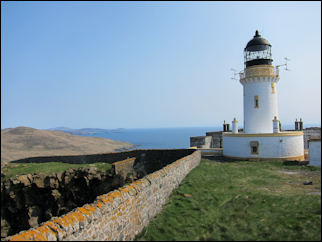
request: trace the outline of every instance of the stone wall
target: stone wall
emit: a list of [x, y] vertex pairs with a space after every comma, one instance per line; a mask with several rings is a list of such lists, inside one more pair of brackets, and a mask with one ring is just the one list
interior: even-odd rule
[[212, 148], [222, 148], [222, 132], [224, 131], [216, 131], [212, 132], [206, 132], [206, 136], [196, 136], [190, 137], [190, 147], [194, 147], [207, 149]]
[[206, 132], [206, 136], [211, 136], [212, 138], [210, 148], [222, 148], [222, 135], [223, 131], [217, 131], [215, 132]]
[[150, 149], [152, 150], [147, 149], [137, 150], [126, 151], [122, 152], [115, 152], [99, 154], [85, 155], [58, 156], [33, 157], [12, 161], [12, 163], [34, 163], [57, 162], [63, 162], [73, 164], [87, 164], [99, 162], [103, 162], [112, 163], [132, 157], [136, 157], [137, 160], [146, 160], [153, 161], [161, 159], [163, 163], [168, 162], [171, 158], [171, 162], [181, 157], [186, 155], [191, 154], [191, 150], [187, 149]]
[[309, 127], [311, 128], [307, 128], [303, 130], [304, 132], [304, 149], [309, 149], [308, 140], [312, 138], [321, 138], [321, 128], [319, 127]]
[[195, 137], [190, 137], [190, 147], [205, 148], [210, 148], [211, 144], [211, 136], [193, 136]]
[[180, 183], [187, 174], [200, 163], [200, 151], [195, 151], [192, 153], [138, 180], [106, 194], [97, 197], [94, 202], [77, 208], [63, 216], [54, 218], [38, 227], [27, 231], [23, 231], [6, 239], [10, 240], [77, 240], [133, 240], [138, 233], [144, 228], [155, 215], [161, 211], [163, 205], [171, 193]]
[[118, 177], [120, 182], [119, 183], [123, 185], [127, 182], [127, 179], [131, 179], [132, 181], [134, 180], [136, 176], [136, 172], [134, 168], [135, 157], [131, 158], [129, 158], [125, 160], [112, 163], [112, 171], [115, 177]]

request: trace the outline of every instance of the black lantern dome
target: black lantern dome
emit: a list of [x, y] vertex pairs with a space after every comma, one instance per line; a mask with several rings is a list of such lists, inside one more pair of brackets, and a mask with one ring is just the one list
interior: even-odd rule
[[257, 30], [256, 31], [254, 38], [248, 42], [244, 50], [244, 55], [245, 63], [246, 67], [257, 65], [271, 65], [273, 60], [272, 61], [271, 49], [271, 45], [266, 39], [262, 38], [259, 34]]

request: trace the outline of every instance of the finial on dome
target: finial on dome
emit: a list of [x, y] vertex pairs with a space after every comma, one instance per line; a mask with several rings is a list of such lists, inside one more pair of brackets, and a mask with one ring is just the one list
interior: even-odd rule
[[258, 30], [256, 30], [254, 38], [255, 37], [260, 37]]

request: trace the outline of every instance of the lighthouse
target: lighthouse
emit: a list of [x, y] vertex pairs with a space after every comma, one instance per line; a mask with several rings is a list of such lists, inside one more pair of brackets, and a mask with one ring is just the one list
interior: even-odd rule
[[240, 82], [243, 86], [244, 127], [245, 133], [272, 133], [273, 131], [272, 121], [274, 117], [278, 117], [278, 110], [276, 84], [279, 79], [278, 70], [273, 68], [272, 61], [271, 47], [270, 43], [259, 35], [258, 31], [256, 31], [255, 36], [247, 44], [244, 50], [244, 58], [245, 72], [241, 75]]
[[244, 117], [243, 124], [244, 127], [243, 132], [238, 132], [238, 122], [235, 117], [231, 124], [234, 128], [232, 132], [223, 132], [223, 156], [230, 157], [236, 159], [256, 159], [263, 160], [267, 159], [290, 160], [304, 160], [304, 154], [303, 131], [281, 131], [279, 128], [279, 122], [277, 88], [277, 84], [280, 78], [278, 67], [273, 67], [272, 49], [272, 45], [256, 31], [252, 39], [249, 41], [244, 49], [244, 69], [240, 74], [239, 82], [243, 85], [243, 113]]

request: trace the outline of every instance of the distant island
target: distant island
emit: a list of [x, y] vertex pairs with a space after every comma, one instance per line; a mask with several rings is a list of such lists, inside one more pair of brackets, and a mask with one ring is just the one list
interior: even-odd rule
[[87, 135], [100, 133], [113, 132], [119, 132], [123, 130], [124, 130], [124, 128], [110, 129], [91, 128], [74, 129], [66, 127], [58, 127], [54, 128], [47, 129], [49, 130], [56, 131], [60, 131], [65, 132], [70, 134], [79, 135]]
[[55, 130], [40, 130], [28, 127], [18, 127], [14, 128], [1, 129], [1, 164], [24, 158], [42, 156], [65, 155], [80, 155], [102, 153], [107, 153], [115, 151], [126, 150], [134, 148], [135, 146], [127, 142], [116, 141], [105, 138], [93, 137], [87, 137], [76, 135], [87, 132], [102, 132], [103, 129], [84, 129], [76, 130], [70, 129], [63, 132]]

